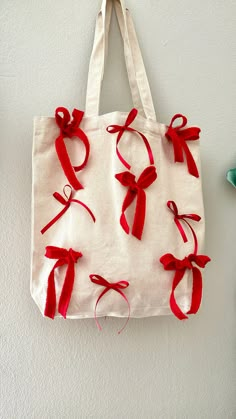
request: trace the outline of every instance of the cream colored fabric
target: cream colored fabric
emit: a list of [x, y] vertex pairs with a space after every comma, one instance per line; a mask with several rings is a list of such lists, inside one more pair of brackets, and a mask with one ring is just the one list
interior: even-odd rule
[[[146, 217], [143, 235], [141, 241], [123, 231], [119, 222], [122, 204], [127, 190], [115, 179], [115, 175], [126, 170], [116, 155], [116, 134], [110, 135], [106, 130], [107, 126], [113, 124], [124, 125], [128, 113], [114, 112], [98, 116], [101, 84], [103, 74], [112, 1], [104, 1], [98, 17], [89, 74], [86, 113], [81, 125], [89, 139], [91, 148], [90, 157], [86, 168], [76, 176], [86, 188], [75, 193], [74, 198], [81, 200], [90, 207], [96, 217], [95, 225], [84, 209], [73, 203], [63, 217], [43, 235], [39, 232], [62, 208], [61, 204], [54, 199], [52, 195], [55, 191], [62, 193], [63, 187], [68, 183], [57, 156], [54, 143], [59, 133], [54, 117], [36, 117], [34, 121], [33, 164], [32, 237], [32, 268], [31, 293], [42, 314], [45, 307], [48, 276], [56, 261], [44, 257], [46, 246], [52, 245], [82, 252], [83, 256], [75, 266], [75, 281], [72, 296], [66, 318], [79, 318], [94, 317], [95, 302], [104, 288], [91, 283], [89, 274], [99, 274], [111, 282], [122, 280], [129, 281], [130, 286], [124, 291], [131, 305], [131, 317], [141, 317], [170, 314], [169, 301], [173, 272], [164, 271], [159, 259], [165, 253], [172, 253], [177, 257], [182, 258], [193, 251], [193, 242], [190, 234], [188, 243], [184, 244], [166, 204], [169, 199], [175, 201], [181, 213], [198, 213], [202, 218], [201, 222], [193, 224], [199, 241], [199, 253], [203, 252], [204, 234], [204, 210], [203, 206], [201, 180], [191, 176], [188, 172], [186, 163], [174, 163], [173, 147], [165, 138], [166, 126], [155, 121], [155, 115], [150, 91], [130, 15], [125, 9], [123, 1], [116, 2], [116, 9], [127, 53], [126, 60], [133, 97], [142, 111], [131, 125], [146, 136], [153, 151], [158, 178], [146, 191], [147, 203]], [[146, 150], [142, 141], [136, 134], [126, 132], [120, 144], [120, 151], [132, 166], [132, 172], [138, 177], [149, 164]], [[126, 317], [128, 312], [127, 304], [117, 292], [110, 290], [98, 304], [97, 316], [109, 316]], [[191, 292], [191, 274], [187, 272], [176, 293], [179, 305], [185, 311], [189, 309]], [[67, 142], [72, 161], [79, 165], [79, 156], [85, 155], [80, 141], [75, 140]], [[56, 271], [55, 276], [58, 302], [65, 274], [66, 266]], [[193, 141], [188, 144], [200, 172], [199, 141]], [[135, 202], [127, 212], [128, 221], [132, 226]]]

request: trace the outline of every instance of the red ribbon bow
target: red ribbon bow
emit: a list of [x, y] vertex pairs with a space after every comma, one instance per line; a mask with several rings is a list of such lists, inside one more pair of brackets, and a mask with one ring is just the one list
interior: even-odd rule
[[123, 134], [125, 131], [134, 132], [140, 135], [143, 140], [147, 150], [149, 158], [150, 164], [154, 164], [154, 159], [151, 147], [146, 137], [140, 132], [129, 126], [131, 125], [131, 124], [135, 119], [138, 113], [138, 109], [132, 109], [128, 116], [124, 125], [123, 126], [117, 125], [111, 125], [107, 127], [107, 132], [112, 133], [110, 134], [117, 133], [118, 133], [116, 144], [116, 152], [118, 157], [122, 163], [126, 168], [130, 170], [131, 166], [129, 164], [122, 156], [119, 151], [118, 146]]
[[189, 318], [182, 312], [176, 301], [174, 293], [178, 285], [182, 279], [185, 273], [186, 269], [192, 270], [192, 276], [193, 280], [191, 306], [187, 314], [196, 314], [199, 308], [201, 303], [202, 293], [202, 278], [201, 271], [195, 266], [193, 266], [193, 263], [202, 268], [211, 260], [208, 256], [191, 254], [182, 260], [176, 258], [171, 254], [164, 254], [160, 259], [160, 261], [163, 265], [165, 270], [169, 271], [174, 270], [176, 271], [174, 278], [173, 277], [172, 289], [170, 297], [170, 306], [172, 311], [177, 318], [181, 320]]
[[180, 214], [179, 215], [177, 206], [174, 201], [168, 201], [167, 204], [168, 208], [171, 210], [174, 215], [174, 220], [177, 227], [185, 243], [188, 241], [186, 234], [181, 224], [180, 220], [185, 222], [187, 224], [191, 231], [193, 235], [195, 245], [194, 250], [194, 254], [196, 254], [198, 249], [198, 246], [196, 234], [194, 230], [187, 220], [185, 219], [188, 219], [199, 222], [201, 219], [200, 215], [194, 214]]
[[141, 240], [145, 219], [146, 207], [146, 194], [144, 190], [148, 187], [155, 181], [157, 177], [156, 168], [153, 166], [148, 166], [142, 173], [137, 181], [135, 180], [135, 176], [131, 173], [127, 171], [115, 175], [116, 179], [124, 186], [129, 188], [125, 197], [122, 207], [122, 213], [120, 219], [120, 223], [124, 231], [125, 231], [128, 235], [130, 231], [125, 214], [126, 209], [131, 205], [137, 194], [137, 201], [132, 230], [132, 234], [137, 238]]
[[[199, 127], [191, 127], [183, 129], [187, 124], [187, 118], [181, 114], [176, 114], [172, 119], [167, 131], [165, 135], [168, 140], [172, 142], [174, 148], [174, 152], [175, 162], [184, 162], [184, 152], [185, 154], [189, 173], [198, 178], [199, 176], [198, 170], [195, 162], [186, 142], [187, 141], [194, 141], [199, 139], [199, 135], [201, 131]], [[182, 123], [179, 125], [174, 127], [173, 125], [175, 121], [180, 118], [182, 119]]]
[[91, 282], [95, 283], [94, 284], [103, 286], [105, 288], [99, 296], [97, 300], [95, 305], [94, 316], [97, 326], [99, 330], [103, 330], [102, 329], [99, 322], [97, 318], [97, 306], [102, 297], [108, 292], [108, 291], [113, 290], [117, 292], [124, 298], [127, 303], [128, 307], [129, 310], [127, 319], [124, 325], [120, 331], [117, 333], [119, 334], [123, 331], [127, 324], [129, 320], [130, 316], [130, 305], [128, 300], [126, 296], [122, 291], [122, 289], [126, 289], [129, 285], [129, 281], [120, 281], [115, 283], [111, 283], [106, 280], [106, 279], [99, 275], [93, 274], [91, 274], [90, 277]]
[[56, 308], [56, 294], [55, 287], [54, 270], [64, 265], [68, 265], [66, 273], [64, 282], [61, 293], [58, 306], [58, 312], [65, 318], [70, 301], [73, 288], [75, 271], [74, 270], [74, 265], [79, 258], [83, 256], [82, 253], [75, 251], [70, 248], [69, 250], [62, 248], [51, 246], [47, 246], [45, 256], [50, 259], [58, 259], [50, 273], [48, 279], [48, 283], [46, 303], [44, 315], [53, 319], [54, 319]]
[[[60, 134], [55, 141], [55, 145], [56, 151], [62, 167], [67, 178], [69, 182], [75, 190], [83, 189], [82, 185], [78, 180], [75, 173], [81, 170], [86, 166], [89, 156], [90, 149], [90, 145], [87, 137], [83, 130], [79, 126], [83, 118], [84, 112], [76, 109], [73, 110], [72, 114], [73, 120], [70, 122], [71, 117], [69, 112], [66, 108], [62, 107], [58, 107], [55, 112], [55, 116], [56, 122], [60, 129]], [[84, 160], [82, 164], [78, 166], [72, 166], [66, 147], [64, 140], [65, 137], [72, 139], [72, 137], [78, 137], [83, 143], [85, 147], [85, 156]], [[60, 113], [64, 114], [61, 118]]]
[[[64, 205], [64, 207], [61, 212], [52, 219], [41, 231], [42, 235], [43, 234], [55, 223], [56, 223], [68, 209], [70, 206], [72, 202], [74, 202], [82, 206], [87, 210], [94, 222], [96, 221], [96, 220], [94, 215], [87, 205], [86, 205], [82, 202], [76, 199], [72, 199], [72, 189], [70, 185], [65, 185], [63, 189], [63, 191], [65, 198], [57, 192], [53, 193], [53, 197], [63, 205]], [[69, 197], [66, 193], [66, 188], [70, 188], [70, 192]]]

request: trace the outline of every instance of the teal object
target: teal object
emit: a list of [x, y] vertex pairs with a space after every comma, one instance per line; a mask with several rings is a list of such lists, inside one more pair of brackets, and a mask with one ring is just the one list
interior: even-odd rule
[[236, 188], [236, 168], [228, 170], [227, 174], [226, 176], [228, 181]]

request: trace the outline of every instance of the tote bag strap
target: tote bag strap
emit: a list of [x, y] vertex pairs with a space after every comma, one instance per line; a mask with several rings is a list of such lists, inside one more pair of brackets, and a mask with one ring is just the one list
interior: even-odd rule
[[[142, 57], [134, 27], [130, 13], [125, 8], [123, 0], [114, 0], [117, 17], [121, 33], [124, 43], [124, 51], [127, 70], [134, 106], [148, 119], [156, 120], [156, 117], [149, 85]], [[86, 116], [98, 115], [99, 111], [100, 96], [105, 64], [105, 60], [108, 48], [108, 40], [113, 1], [111, 0], [103, 0], [101, 11], [99, 12], [96, 24], [94, 43], [90, 61], [88, 79], [86, 102]]]

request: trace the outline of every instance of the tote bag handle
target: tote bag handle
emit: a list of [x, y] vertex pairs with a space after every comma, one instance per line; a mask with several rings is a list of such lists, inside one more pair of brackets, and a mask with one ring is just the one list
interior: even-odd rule
[[156, 121], [156, 117], [150, 89], [143, 61], [134, 26], [130, 13], [125, 7], [123, 0], [103, 0], [102, 6], [97, 18], [93, 48], [90, 61], [88, 79], [86, 101], [86, 115], [91, 116], [98, 115], [99, 111], [101, 88], [104, 72], [105, 62], [108, 49], [108, 41], [111, 17], [112, 9], [114, 3], [116, 13], [120, 29], [124, 44], [124, 48], [125, 60], [133, 102], [134, 106], [147, 118]]

